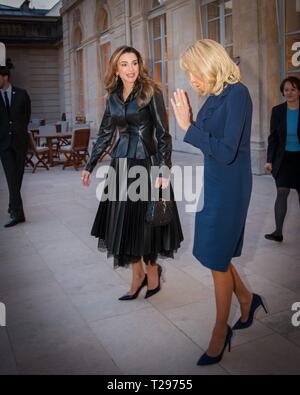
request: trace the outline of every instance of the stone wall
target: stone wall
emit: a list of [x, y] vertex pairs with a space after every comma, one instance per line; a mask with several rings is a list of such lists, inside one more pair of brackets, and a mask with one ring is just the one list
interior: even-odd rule
[[32, 118], [45, 118], [48, 123], [52, 123], [60, 119], [61, 114], [64, 110], [64, 101], [61, 75], [63, 71], [63, 61], [59, 62], [61, 48], [46, 47], [29, 47], [7, 46], [7, 56], [13, 60], [14, 67], [11, 80], [12, 84], [26, 89], [31, 97], [32, 107]]
[[[64, 0], [62, 9], [64, 44], [64, 81], [65, 103], [68, 118], [72, 124], [75, 118], [78, 83], [76, 79], [76, 49], [82, 48], [84, 56], [85, 113], [91, 124], [94, 135], [98, 129], [103, 113], [104, 101], [99, 89], [100, 74], [99, 63], [99, 41], [101, 34], [97, 29], [96, 16], [99, 9], [104, 8], [108, 15], [108, 32], [112, 50], [123, 44], [131, 44], [141, 51], [147, 62], [150, 60], [149, 46], [149, 0]], [[269, 132], [269, 120], [271, 108], [280, 101], [278, 86], [280, 82], [280, 53], [278, 32], [276, 10], [276, 0], [233, 0], [233, 16], [234, 56], [240, 56], [243, 81], [249, 88], [254, 104], [252, 143], [253, 173], [262, 174], [266, 156], [266, 143]], [[179, 68], [179, 58], [184, 49], [196, 40], [202, 38], [200, 0], [167, 0], [164, 8], [167, 18], [168, 51], [169, 55], [168, 69], [170, 94], [178, 87], [185, 89], [189, 92], [195, 115], [203, 102], [191, 89], [185, 76]], [[170, 128], [173, 138], [174, 150], [198, 153], [200, 152], [183, 142], [183, 134], [177, 126], [170, 110]], [[82, 36], [80, 45], [74, 43], [74, 34], [77, 27], [81, 28]]]

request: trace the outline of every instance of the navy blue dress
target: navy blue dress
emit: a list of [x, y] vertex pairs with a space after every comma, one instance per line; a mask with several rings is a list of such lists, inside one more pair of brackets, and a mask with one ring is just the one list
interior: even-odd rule
[[196, 214], [193, 254], [203, 265], [214, 271], [227, 272], [233, 257], [241, 256], [243, 244], [246, 219], [251, 197], [252, 185], [251, 156], [250, 143], [252, 119], [252, 102], [248, 89], [241, 82], [233, 85], [227, 85], [219, 96], [210, 96], [205, 103], [198, 114], [196, 122], [191, 125], [185, 136], [184, 141], [200, 149], [204, 155], [204, 209]]

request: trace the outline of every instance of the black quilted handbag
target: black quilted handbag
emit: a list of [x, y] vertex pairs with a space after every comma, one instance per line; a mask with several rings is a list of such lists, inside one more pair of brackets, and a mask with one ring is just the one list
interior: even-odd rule
[[151, 225], [154, 226], [163, 226], [168, 224], [171, 222], [173, 215], [173, 201], [160, 199], [161, 200], [150, 201], [148, 202], [146, 214], [146, 222]]

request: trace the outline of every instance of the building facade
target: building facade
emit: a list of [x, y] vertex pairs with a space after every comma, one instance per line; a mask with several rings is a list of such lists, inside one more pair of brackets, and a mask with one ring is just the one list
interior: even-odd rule
[[64, 65], [63, 58], [62, 35], [61, 17], [59, 11], [61, 5], [60, 1], [52, 10], [35, 9], [31, 8], [29, 0], [25, 0], [20, 8], [5, 6], [0, 4], [0, 41], [4, 43], [6, 48], [6, 55], [11, 61], [13, 66], [12, 73], [12, 83], [18, 86], [25, 88], [30, 94], [32, 105], [32, 117], [46, 119], [49, 123], [54, 122], [61, 118], [61, 114], [65, 107], [64, 92], [63, 69]]
[[[193, 107], [197, 109], [202, 102], [190, 88], [185, 76], [179, 69], [179, 58], [184, 49], [196, 40], [205, 37], [214, 39], [222, 43], [231, 56], [239, 61], [244, 83], [249, 87], [254, 103], [254, 112], [252, 140], [253, 173], [262, 174], [266, 156], [266, 144], [269, 131], [269, 119], [271, 108], [282, 100], [279, 91], [279, 85], [282, 78], [288, 74], [300, 75], [300, 0], [294, 0], [159, 0], [64, 0], [61, 14], [63, 19], [65, 100], [67, 116], [73, 120], [76, 113], [83, 113], [97, 131], [103, 113], [105, 96], [104, 81], [104, 74], [110, 54], [119, 46], [124, 44], [133, 45], [143, 54], [154, 78], [162, 83], [168, 110], [170, 106], [170, 94], [178, 87], [186, 89], [190, 95]], [[171, 132], [173, 136], [174, 150], [196, 152], [193, 148], [183, 143], [183, 134], [176, 125], [171, 111], [169, 111]]]
[[[183, 142], [183, 134], [176, 124], [170, 106], [170, 96], [177, 87], [185, 89], [189, 93], [195, 113], [203, 102], [191, 88], [184, 74], [179, 67], [179, 58], [184, 49], [199, 38], [209, 38], [219, 41], [239, 64], [241, 69], [243, 82], [248, 86], [254, 103], [253, 127], [251, 140], [253, 172], [262, 175], [266, 157], [267, 141], [271, 108], [283, 100], [279, 91], [280, 82], [287, 75], [296, 75], [300, 77], [300, 0], [62, 0], [53, 10], [40, 17], [40, 24], [43, 18], [54, 18], [59, 8], [62, 28], [62, 40], [50, 43], [28, 47], [8, 42], [7, 52], [16, 65], [15, 77], [34, 97], [33, 113], [37, 117], [44, 115], [48, 123], [64, 111], [70, 124], [74, 124], [77, 115], [84, 115], [91, 126], [94, 136], [98, 130], [103, 114], [105, 102], [104, 76], [111, 53], [119, 46], [125, 44], [134, 46], [142, 53], [154, 78], [162, 84], [170, 121], [170, 130], [173, 137], [174, 150], [195, 153], [199, 152]], [[50, 107], [55, 106], [46, 114], [41, 114], [41, 102]], [[25, 79], [24, 72], [33, 73], [30, 78]]]

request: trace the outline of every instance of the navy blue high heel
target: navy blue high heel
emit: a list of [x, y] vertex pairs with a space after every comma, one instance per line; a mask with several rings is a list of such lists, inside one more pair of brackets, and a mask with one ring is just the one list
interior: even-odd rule
[[231, 342], [233, 334], [233, 333], [232, 329], [228, 326], [228, 330], [227, 335], [225, 340], [225, 344], [223, 349], [221, 353], [216, 357], [211, 357], [206, 353], [202, 355], [197, 364], [199, 366], [206, 366], [218, 364], [222, 359], [225, 351], [228, 345], [228, 351], [231, 352]]
[[267, 315], [268, 311], [261, 297], [262, 296], [256, 295], [258, 294], [253, 294], [253, 298], [250, 309], [249, 314], [248, 320], [245, 322], [241, 322], [241, 317], [235, 325], [234, 324], [233, 330], [239, 330], [246, 329], [252, 326], [254, 320], [255, 312], [256, 312], [258, 308], [262, 307]]

